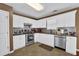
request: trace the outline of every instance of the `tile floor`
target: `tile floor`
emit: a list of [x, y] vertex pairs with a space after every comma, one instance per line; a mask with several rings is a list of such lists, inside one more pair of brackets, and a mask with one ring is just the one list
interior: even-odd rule
[[67, 53], [63, 50], [56, 48], [54, 48], [50, 51], [43, 48], [39, 46], [41, 44], [39, 43], [35, 43], [29, 46], [27, 46], [23, 48], [19, 49], [12, 53], [7, 55], [8, 56], [73, 56], [71, 54]]

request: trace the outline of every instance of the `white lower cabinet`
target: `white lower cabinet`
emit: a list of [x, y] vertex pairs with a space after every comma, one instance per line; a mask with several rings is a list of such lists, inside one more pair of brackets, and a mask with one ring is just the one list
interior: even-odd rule
[[18, 36], [13, 36], [13, 44], [14, 50], [21, 48], [25, 46], [25, 35], [16, 35]]
[[36, 33], [35, 32], [34, 37], [35, 42], [39, 42], [43, 44], [45, 44], [49, 46], [54, 47], [54, 35], [46, 34]]
[[76, 44], [77, 38], [75, 37], [66, 37], [66, 52], [67, 52], [71, 54], [76, 55]]

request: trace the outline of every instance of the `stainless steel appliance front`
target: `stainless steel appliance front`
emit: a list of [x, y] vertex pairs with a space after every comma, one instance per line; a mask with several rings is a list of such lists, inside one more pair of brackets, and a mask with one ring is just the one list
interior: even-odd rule
[[63, 49], [66, 49], [66, 36], [55, 36], [55, 46]]

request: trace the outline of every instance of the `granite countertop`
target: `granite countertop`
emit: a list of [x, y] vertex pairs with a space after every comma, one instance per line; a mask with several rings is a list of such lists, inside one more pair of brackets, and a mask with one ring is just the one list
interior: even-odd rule
[[[75, 37], [77, 36], [69, 35], [59, 35], [55, 34], [55, 36], [68, 36]], [[54, 35], [54, 34], [53, 33], [53, 35]]]
[[14, 34], [13, 35], [13, 36], [20, 35], [32, 34], [35, 34], [33, 33], [16, 33]]
[[49, 33], [40, 33], [43, 34], [49, 34], [57, 36], [67, 36], [76, 37], [78, 36], [68, 35], [61, 35]]
[[13, 36], [22, 35], [26, 35], [24, 34], [13, 34]]
[[[56, 34], [46, 33], [39, 33], [42, 34], [48, 34], [58, 36], [68, 36], [75, 37], [77, 36], [67, 35], [60, 35]], [[24, 35], [29, 33], [22, 33], [20, 34], [13, 34], [13, 36], [20, 35]], [[35, 33], [34, 32], [34, 34], [35, 34]]]

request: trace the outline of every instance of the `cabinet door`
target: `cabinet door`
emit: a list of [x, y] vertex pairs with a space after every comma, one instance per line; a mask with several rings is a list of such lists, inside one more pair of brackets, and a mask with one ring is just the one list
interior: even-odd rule
[[19, 40], [20, 38], [20, 48], [24, 47], [25, 45], [25, 35], [20, 35]]
[[20, 41], [19, 36], [13, 36], [13, 44], [14, 50], [18, 49], [19, 47], [19, 43], [20, 45], [19, 41], [19, 39]]
[[16, 15], [13, 15], [13, 27], [18, 27], [18, 25], [17, 22], [18, 24], [18, 19]]
[[69, 27], [75, 27], [75, 19], [76, 11], [71, 11], [73, 12], [69, 12], [65, 14], [64, 15], [64, 21], [65, 19], [64, 24], [67, 24], [64, 26]]
[[37, 21], [35, 21], [31, 24], [33, 24], [32, 27], [33, 28], [38, 28], [38, 24]]
[[42, 20], [34, 21], [33, 22], [32, 28], [46, 28], [46, 20], [40, 19]]
[[76, 11], [71, 11], [73, 12], [69, 12], [62, 14], [56, 16], [57, 22], [57, 26], [60, 27], [74, 27], [75, 25], [75, 15]]
[[76, 39], [77, 41], [76, 37], [67, 37], [66, 40], [66, 52], [70, 53], [71, 54], [76, 55]]
[[[46, 35], [45, 36], [44, 38], [45, 38], [44, 42], [47, 45], [52, 47], [54, 47], [54, 36], [53, 35], [49, 35], [49, 34]], [[46, 38], [45, 37], [46, 37]]]
[[52, 18], [48, 18], [47, 21], [47, 29], [56, 29], [57, 26], [55, 25], [57, 25], [56, 20], [56, 18], [54, 17], [50, 17]]
[[35, 35], [34, 33], [34, 41], [36, 42], [40, 42], [40, 43], [48, 45], [54, 47], [54, 36], [53, 35], [45, 34], [36, 33]]
[[45, 19], [42, 19], [37, 21], [38, 22], [37, 25], [38, 23], [38, 28], [46, 28], [46, 20]]
[[23, 27], [23, 18], [22, 17], [17, 15], [13, 15], [13, 27]]
[[64, 19], [65, 19], [63, 14], [59, 14], [61, 15], [58, 15], [55, 17], [57, 22], [57, 27], [65, 27], [65, 23]]
[[19, 28], [20, 27], [23, 28], [24, 27], [23, 20], [24, 19], [19, 19], [17, 24]]
[[75, 25], [75, 17], [76, 9], [75, 11], [69, 12], [55, 16], [57, 23], [57, 27], [74, 27]]
[[34, 42], [40, 42], [41, 44], [42, 39], [39, 33], [35, 33], [34, 36]]
[[14, 50], [21, 48], [25, 46], [25, 35], [19, 35], [17, 36], [13, 36], [13, 42]]

